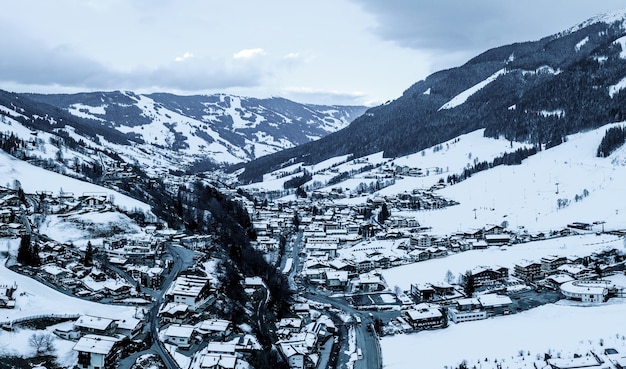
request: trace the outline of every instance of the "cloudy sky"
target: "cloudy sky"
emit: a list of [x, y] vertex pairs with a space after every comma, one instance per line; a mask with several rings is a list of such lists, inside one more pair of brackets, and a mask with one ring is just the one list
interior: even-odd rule
[[3, 6], [0, 15], [0, 89], [19, 92], [70, 93], [81, 91], [130, 90], [141, 93], [168, 92], [187, 95], [221, 92], [254, 97], [282, 96], [299, 102], [324, 104], [375, 105], [399, 97], [409, 86], [436, 71], [460, 65], [472, 57], [490, 48], [514, 42], [534, 40], [562, 31], [598, 14], [626, 8], [624, 0], [510, 0], [315, 0], [305, 1], [283, 0], [54, 0], [34, 0], [18, 1], [0, 0]]

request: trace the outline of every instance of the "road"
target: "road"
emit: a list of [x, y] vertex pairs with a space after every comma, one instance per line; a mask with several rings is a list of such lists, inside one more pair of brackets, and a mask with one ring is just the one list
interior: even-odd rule
[[[171, 270], [165, 277], [160, 290], [154, 290], [142, 288], [143, 291], [151, 295], [154, 299], [154, 301], [150, 308], [148, 318], [148, 329], [152, 339], [152, 345], [149, 349], [132, 356], [136, 357], [146, 353], [155, 353], [159, 355], [167, 368], [172, 369], [176, 369], [180, 368], [177, 363], [167, 351], [162, 343], [159, 339], [158, 332], [159, 326], [158, 313], [164, 297], [165, 293], [169, 288], [171, 284], [181, 271], [185, 270], [194, 264], [193, 256], [194, 252], [177, 246], [168, 246], [168, 253], [172, 254], [173, 260]], [[134, 361], [127, 360], [120, 363], [119, 369], [127, 369], [131, 367]]]
[[[335, 308], [356, 317], [357, 315], [361, 320], [361, 324], [352, 324], [355, 334], [357, 348], [361, 348], [364, 358], [354, 361], [354, 369], [367, 369], [382, 368], [382, 358], [378, 336], [376, 334], [373, 328], [374, 322], [374, 318], [367, 313], [355, 309], [351, 306], [342, 298], [331, 297], [319, 292], [308, 292], [304, 294], [307, 299], [325, 304], [330, 304]], [[340, 355], [337, 366], [338, 368], [346, 367], [349, 359], [344, 355]], [[348, 351], [347, 342], [344, 340], [346, 346], [339, 351], [343, 352]], [[368, 330], [368, 326], [372, 327], [371, 331]]]
[[[378, 336], [373, 328], [374, 324], [374, 318], [368, 313], [362, 312], [355, 309], [346, 301], [342, 298], [331, 297], [317, 291], [303, 292], [303, 296], [310, 300], [325, 304], [330, 304], [335, 308], [353, 316], [359, 316], [361, 320], [361, 325], [352, 324], [349, 328], [354, 328], [356, 340], [356, 346], [361, 349], [364, 358], [354, 361], [354, 369], [369, 369], [382, 368], [382, 358]], [[290, 254], [293, 260], [292, 269], [288, 276], [290, 285], [294, 290], [298, 290], [297, 285], [301, 281], [299, 275], [302, 268], [299, 254], [301, 250], [302, 240], [302, 232], [297, 232], [291, 239], [286, 250], [286, 254]], [[349, 358], [345, 355], [339, 355], [337, 363], [337, 368], [348, 367]], [[348, 344], [347, 340], [340, 340], [342, 347], [340, 351], [341, 353], [348, 351]], [[373, 329], [368, 330], [368, 325]]]

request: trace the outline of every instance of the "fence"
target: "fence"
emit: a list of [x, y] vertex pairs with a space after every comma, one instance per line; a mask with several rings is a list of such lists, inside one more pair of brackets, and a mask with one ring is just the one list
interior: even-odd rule
[[15, 324], [27, 321], [49, 318], [54, 319], [54, 318], [69, 319], [78, 319], [80, 316], [80, 314], [44, 314], [40, 315], [29, 316], [18, 318], [8, 321], [0, 322], [0, 326], [4, 328], [6, 327], [11, 328]]

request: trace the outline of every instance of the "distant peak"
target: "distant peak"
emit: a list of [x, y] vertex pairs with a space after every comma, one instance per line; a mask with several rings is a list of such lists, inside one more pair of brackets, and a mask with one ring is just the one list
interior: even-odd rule
[[611, 24], [619, 22], [622, 22], [622, 27], [626, 29], [626, 8], [621, 9], [605, 13], [602, 13], [590, 18], [571, 28], [561, 33], [564, 34], [568, 34], [572, 33], [589, 26], [593, 24], [600, 23]]

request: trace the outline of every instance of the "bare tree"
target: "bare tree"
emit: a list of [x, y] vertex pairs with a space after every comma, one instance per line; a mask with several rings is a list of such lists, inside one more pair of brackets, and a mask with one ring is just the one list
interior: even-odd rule
[[53, 343], [54, 337], [49, 333], [45, 333], [35, 333], [31, 335], [28, 341], [30, 346], [34, 349], [37, 355], [49, 354], [53, 353], [55, 349]]

